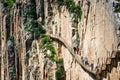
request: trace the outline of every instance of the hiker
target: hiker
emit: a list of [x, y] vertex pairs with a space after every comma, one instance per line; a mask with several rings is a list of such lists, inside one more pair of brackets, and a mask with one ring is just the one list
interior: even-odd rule
[[84, 64], [87, 65], [89, 65], [88, 60], [85, 56]]
[[61, 37], [61, 32], [59, 32], [59, 37]]
[[98, 63], [95, 68], [96, 71], [99, 71], [100, 64]]
[[79, 48], [77, 46], [76, 51], [78, 55]]
[[94, 65], [95, 64], [91, 63], [91, 70], [93, 70]]
[[76, 53], [76, 47], [73, 47], [74, 53], [75, 55]]
[[74, 35], [72, 38], [72, 44], [74, 52], [75, 54], [76, 52], [77, 46], [76, 37]]
[[98, 71], [98, 66], [97, 67], [96, 65], [95, 70]]

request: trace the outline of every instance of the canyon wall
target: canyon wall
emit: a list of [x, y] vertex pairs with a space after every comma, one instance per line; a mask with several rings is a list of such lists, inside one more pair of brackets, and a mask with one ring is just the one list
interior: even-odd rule
[[[119, 40], [119, 20], [120, 16], [119, 13], [114, 12], [113, 0], [65, 0], [61, 1], [57, 0], [12, 0], [5, 1], [7, 0], [1, 0], [0, 3], [0, 80], [120, 80], [120, 63]], [[74, 47], [80, 50], [78, 52], [74, 51]], [[87, 65], [85, 60], [87, 59]]]

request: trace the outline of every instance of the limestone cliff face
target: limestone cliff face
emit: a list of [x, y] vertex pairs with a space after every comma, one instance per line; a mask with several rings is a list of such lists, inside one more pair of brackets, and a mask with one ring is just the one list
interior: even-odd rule
[[[105, 0], [97, 1], [94, 0], [90, 1], [90, 6], [84, 6], [83, 11], [82, 19], [80, 23], [78, 29], [79, 27], [80, 42], [81, 55], [83, 56], [87, 56], [89, 61], [92, 63], [94, 63], [94, 66], [100, 65], [97, 67], [104, 65], [102, 64], [106, 64], [106, 62], [109, 58], [113, 52], [117, 50], [117, 46], [118, 42], [115, 29], [116, 29], [117, 25], [116, 27], [114, 19], [114, 14], [113, 10], [112, 1], [109, 0], [107, 3]], [[118, 75], [119, 69], [118, 71], [116, 67], [115, 70], [113, 66], [113, 68], [110, 75], [110, 73], [107, 74], [106, 80], [110, 80], [113, 79], [118, 80]], [[115, 74], [111, 74], [115, 71], [117, 72]], [[113, 75], [115, 76], [112, 76]]]
[[[5, 1], [7, 0], [2, 0], [0, 3], [0, 61], [0, 80], [120, 80], [120, 67], [119, 42], [119, 17], [120, 17], [119, 13], [114, 13], [113, 0], [67, 0], [63, 0], [62, 2], [58, 0], [11, 0]], [[84, 60], [82, 63], [82, 58], [88, 58], [88, 65], [85, 65]], [[74, 53], [73, 47], [78, 47], [79, 49], [78, 53]], [[92, 70], [91, 64], [93, 64], [93, 68]], [[82, 17], [80, 15], [82, 11]]]
[[[94, 63], [94, 69], [97, 65], [100, 69], [105, 63], [109, 61], [109, 59], [114, 51], [117, 51], [118, 39], [116, 33], [117, 25], [116, 27], [115, 17], [116, 13], [113, 12], [114, 7], [113, 9], [112, 1], [108, 1], [108, 2], [104, 0], [99, 1], [97, 0], [92, 0], [88, 1], [75, 1], [75, 2], [77, 6], [79, 2], [80, 3], [83, 5], [82, 8], [82, 16], [81, 20], [76, 26], [74, 25], [73, 24], [71, 15], [66, 7], [67, 6], [62, 6], [59, 11], [58, 9], [58, 6], [53, 3], [51, 3], [52, 10], [53, 14], [52, 19], [49, 21], [49, 15], [48, 16], [49, 11], [46, 7], [46, 6], [48, 7], [49, 6], [49, 2], [47, 3], [45, 3], [45, 13], [47, 17], [45, 20], [46, 24], [45, 24], [48, 30], [48, 34], [52, 34], [56, 36], [60, 35], [59, 34], [59, 32], [61, 32], [61, 36], [67, 43], [71, 48], [72, 46], [72, 30], [75, 26], [77, 28], [78, 26], [78, 31], [80, 39], [79, 47], [80, 49], [80, 55], [88, 58], [89, 63]], [[90, 77], [90, 75], [82, 70], [81, 66], [79, 64], [75, 63], [73, 56], [71, 56], [69, 51], [63, 46], [62, 45], [62, 49], [61, 53], [63, 58], [65, 71], [66, 71], [66, 80], [85, 80], [83, 79], [91, 80], [95, 78]], [[111, 73], [107, 72], [107, 76], [105, 79], [101, 74], [102, 79], [111, 80], [113, 79], [118, 80], [119, 78], [118, 73], [119, 75], [119, 72], [118, 67], [116, 68], [112, 67], [115, 66], [111, 64]], [[119, 65], [117, 61], [116, 59], [116, 65], [118, 66]], [[116, 74], [113, 74], [115, 70]], [[47, 22], [48, 20], [49, 22], [47, 24]], [[54, 25], [53, 23], [54, 21]], [[112, 76], [113, 75], [115, 76]]]

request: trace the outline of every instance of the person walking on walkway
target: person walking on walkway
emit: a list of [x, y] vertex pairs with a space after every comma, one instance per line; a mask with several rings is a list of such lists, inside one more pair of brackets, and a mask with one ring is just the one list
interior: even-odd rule
[[88, 61], [87, 57], [85, 57], [84, 64], [87, 65], [89, 64]]
[[91, 63], [91, 70], [93, 70], [94, 65], [95, 64]]
[[57, 33], [59, 34], [59, 37], [61, 37], [61, 32]]
[[77, 55], [79, 51], [79, 47], [77, 47], [76, 49]]
[[73, 47], [74, 53], [75, 55], [76, 53], [76, 47]]

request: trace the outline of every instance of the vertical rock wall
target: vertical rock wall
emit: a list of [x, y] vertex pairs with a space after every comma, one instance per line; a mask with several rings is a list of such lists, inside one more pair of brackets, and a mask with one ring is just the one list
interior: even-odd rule
[[[80, 52], [81, 56], [89, 58], [88, 59], [89, 63], [93, 63], [94, 65], [94, 69], [96, 66], [100, 66], [99, 67], [106, 63], [107, 59], [112, 56], [110, 55], [115, 51], [117, 51], [117, 43], [118, 45], [117, 38], [115, 28], [116, 26], [114, 20], [114, 16], [112, 2], [111, 0], [107, 2], [108, 1], [103, 0], [99, 1], [98, 0], [94, 0], [86, 1], [88, 0], [83, 1], [81, 0], [82, 8], [83, 15], [82, 16], [81, 22], [78, 23], [78, 28], [80, 40]], [[71, 14], [68, 11], [65, 6], [61, 7], [60, 10], [56, 9], [56, 7], [54, 4], [53, 13], [54, 14], [53, 16], [51, 21], [50, 19], [48, 27], [46, 24], [48, 31], [52, 29], [52, 33], [48, 33], [51, 34], [52, 34], [56, 36], [59, 34], [59, 25], [61, 28], [61, 35], [63, 39], [65, 39], [70, 46], [72, 46], [72, 29], [73, 25], [72, 27]], [[62, 47], [62, 56], [64, 60], [64, 65], [66, 73], [66, 80], [82, 80], [86, 79], [89, 80], [93, 80], [88, 73], [84, 72], [80, 66], [76, 63], [75, 63], [74, 59], [70, 54], [67, 49], [63, 46]], [[116, 77], [110, 76], [114, 73], [111, 72], [106, 78], [108, 80], [108, 78], [111, 80], [112, 78], [117, 80], [118, 78], [117, 74], [116, 72]], [[49, 13], [48, 12], [46, 7], [45, 10], [45, 14]], [[52, 24], [52, 20], [53, 20], [56, 24]], [[79, 1], [75, 1], [77, 5], [79, 2]], [[115, 71], [117, 71], [117, 68], [115, 68]], [[47, 21], [48, 21], [48, 19], [44, 20]], [[54, 25], [57, 25], [55, 28]], [[58, 16], [59, 14], [59, 18]], [[57, 26], [57, 30], [56, 28]]]
[[[31, 23], [34, 23], [33, 19], [37, 21], [46, 29], [46, 33], [58, 37], [62, 37], [65, 42], [69, 45], [72, 51], [73, 51], [73, 47], [72, 40], [74, 35], [73, 34], [73, 30], [78, 30], [79, 38], [80, 42], [79, 43], [79, 52], [77, 55], [81, 61], [81, 56], [83, 57], [87, 57], [90, 64], [92, 63], [94, 64], [94, 68], [95, 70], [96, 66], [99, 68], [107, 62], [112, 53], [117, 51], [118, 39], [116, 35], [116, 30], [115, 30], [118, 25], [116, 25], [113, 11], [112, 0], [106, 1], [108, 0], [80, 0], [78, 1], [74, 0], [74, 1], [76, 5], [80, 5], [82, 8], [82, 16], [81, 21], [80, 21], [76, 24], [72, 19], [73, 14], [70, 13], [65, 5], [61, 6], [60, 6], [52, 0], [15, 0], [15, 4], [14, 2], [13, 5], [10, 9], [3, 7], [6, 5], [1, 2], [0, 5], [0, 80], [9, 80], [7, 79], [14, 80], [56, 80], [56, 78], [57, 64], [53, 61], [46, 57], [44, 53], [43, 54], [44, 50], [42, 50], [40, 46], [41, 42], [41, 37], [37, 39], [35, 39], [35, 31], [33, 31], [37, 28]], [[53, 43], [57, 53], [56, 53], [55, 57], [63, 58], [63, 64], [65, 71], [66, 80], [95, 80], [95, 78], [93, 77], [79, 65], [69, 51], [64, 45], [59, 42], [54, 42], [53, 40]], [[113, 64], [112, 61], [108, 69], [109, 73], [107, 70], [103, 70], [108, 73], [107, 74], [106, 78], [104, 75], [100, 74], [101, 79], [104, 80], [119, 80], [119, 60], [117, 59], [113, 59]], [[26, 31], [26, 22], [30, 23], [29, 26], [28, 30], [29, 32]], [[35, 13], [31, 13], [28, 11], [32, 11], [32, 8], [36, 8]], [[5, 13], [7, 12], [7, 9], [9, 13]], [[29, 31], [29, 27], [30, 29], [32, 31]]]

